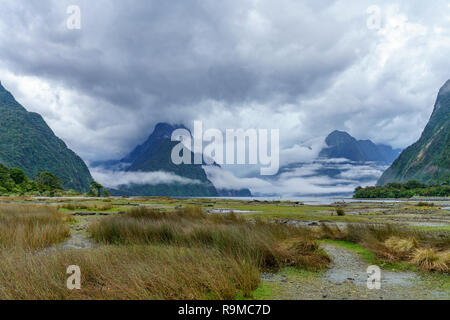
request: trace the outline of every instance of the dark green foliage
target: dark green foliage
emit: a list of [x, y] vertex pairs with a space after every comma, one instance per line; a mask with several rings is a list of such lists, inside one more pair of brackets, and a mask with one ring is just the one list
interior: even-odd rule
[[424, 197], [446, 197], [450, 196], [450, 185], [441, 185], [429, 186], [424, 184], [417, 181], [412, 180], [407, 182], [403, 184], [399, 183], [390, 183], [385, 186], [371, 187], [362, 188], [360, 187], [356, 188], [354, 195], [354, 198], [364, 199], [387, 198], [410, 198], [415, 196]]
[[16, 168], [11, 168], [9, 172], [12, 179], [14, 180], [15, 184], [19, 184], [23, 183], [26, 179], [27, 178], [25, 173], [22, 169]]
[[16, 185], [13, 179], [11, 178], [9, 169], [6, 167], [0, 164], [0, 194], [5, 193], [11, 192], [15, 189]]
[[416, 204], [418, 205], [416, 206], [421, 207], [434, 207], [434, 203], [422, 202], [420, 202]]
[[61, 178], [62, 185], [66, 188], [84, 192], [89, 190], [89, 184], [92, 178], [87, 167], [81, 158], [68, 148], [63, 141], [56, 137], [40, 115], [35, 113], [29, 112], [19, 104], [9, 92], [7, 92], [0, 83], [0, 163], [10, 167], [17, 167], [23, 169], [28, 177], [35, 178], [40, 171], [46, 171], [54, 174]]
[[412, 179], [418, 180], [424, 183], [437, 185], [450, 183], [450, 80], [440, 89], [432, 116], [422, 134], [421, 138], [416, 143], [404, 150], [400, 156], [382, 176], [376, 185], [384, 185], [391, 182], [405, 182]]
[[10, 169], [0, 164], [0, 195], [17, 194], [25, 194], [48, 195], [53, 195], [58, 192], [62, 191], [62, 187], [59, 181], [59, 178], [52, 174], [47, 172], [41, 172], [37, 174], [36, 181], [34, 181], [28, 178], [21, 169], [15, 168]]
[[103, 197], [101, 196], [109, 197], [110, 195], [110, 194], [107, 189], [103, 188], [105, 187], [99, 183], [95, 181], [92, 181], [90, 185], [90, 190], [88, 193], [89, 196], [96, 197]]
[[345, 211], [341, 208], [336, 208], [336, 212], [338, 216], [345, 216]]
[[60, 179], [58, 177], [51, 173], [47, 172], [39, 172], [36, 178], [36, 181], [41, 191], [48, 191], [61, 190], [63, 189], [60, 183]]

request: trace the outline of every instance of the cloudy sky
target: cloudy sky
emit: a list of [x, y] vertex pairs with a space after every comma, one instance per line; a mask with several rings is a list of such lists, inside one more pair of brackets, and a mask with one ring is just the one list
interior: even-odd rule
[[[85, 1], [46, 0], [34, 1], [3, 0], [0, 9], [0, 80], [28, 110], [39, 112], [58, 136], [87, 161], [120, 158], [148, 136], [157, 122], [164, 121], [191, 126], [193, 120], [202, 120], [207, 128], [280, 128], [281, 148], [293, 158], [304, 156], [305, 150], [297, 146], [322, 138], [335, 129], [345, 130], [357, 138], [370, 139], [397, 147], [406, 147], [418, 138], [430, 115], [438, 89], [450, 78], [450, 11], [449, 1], [411, 1], [257, 0]], [[68, 5], [78, 5], [81, 10], [81, 29], [68, 29]]]

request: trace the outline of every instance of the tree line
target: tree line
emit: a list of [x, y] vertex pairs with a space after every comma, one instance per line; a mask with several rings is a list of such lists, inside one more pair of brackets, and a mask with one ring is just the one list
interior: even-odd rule
[[384, 186], [370, 187], [363, 188], [361, 187], [356, 188], [354, 194], [353, 198], [364, 199], [387, 198], [401, 198], [424, 197], [446, 197], [450, 196], [450, 187], [448, 183], [440, 185], [428, 185], [415, 180], [412, 180], [405, 183], [390, 183]]
[[[1, 164], [0, 165], [0, 195], [25, 195], [48, 196], [71, 195], [79, 194], [73, 190], [64, 190], [61, 183], [61, 179], [52, 173], [44, 171], [39, 172], [33, 180], [29, 178], [21, 168], [9, 168]], [[100, 197], [102, 196], [109, 197], [110, 195], [107, 189], [95, 181], [90, 182], [90, 191], [85, 195], [89, 196]]]

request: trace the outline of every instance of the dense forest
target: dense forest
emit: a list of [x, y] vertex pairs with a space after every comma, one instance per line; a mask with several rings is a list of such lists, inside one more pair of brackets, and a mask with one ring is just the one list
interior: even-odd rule
[[[0, 195], [23, 195], [46, 196], [79, 195], [78, 191], [64, 189], [60, 178], [53, 174], [45, 171], [39, 172], [34, 180], [29, 178], [26, 174], [24, 170], [17, 168], [9, 168], [1, 164], [0, 165]], [[84, 195], [88, 196], [99, 197], [103, 196], [109, 197], [109, 191], [96, 181], [91, 181], [90, 186], [90, 190]]]
[[370, 187], [363, 188], [361, 187], [356, 188], [353, 198], [361, 199], [390, 198], [409, 198], [417, 196], [420, 197], [446, 197], [450, 196], [450, 187], [448, 184], [438, 185], [428, 185], [415, 180], [412, 180], [405, 183], [390, 183], [384, 186]]
[[0, 164], [0, 195], [13, 194], [23, 194], [46, 195], [52, 196], [63, 191], [60, 180], [58, 177], [51, 173], [47, 172], [39, 172], [34, 180], [28, 178], [24, 171], [18, 168], [8, 168]]

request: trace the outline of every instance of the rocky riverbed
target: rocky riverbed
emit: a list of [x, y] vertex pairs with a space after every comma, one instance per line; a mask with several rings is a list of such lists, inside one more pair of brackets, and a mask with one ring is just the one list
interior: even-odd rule
[[371, 290], [367, 289], [367, 270], [368, 264], [357, 254], [343, 247], [329, 244], [322, 244], [322, 248], [326, 251], [332, 260], [331, 268], [321, 274], [287, 272], [283, 271], [277, 274], [262, 274], [262, 284], [271, 288], [271, 294], [270, 299], [293, 300], [312, 300], [321, 299], [344, 300], [376, 300], [443, 299], [450, 299], [450, 292], [429, 289], [421, 276], [413, 272], [397, 272], [382, 270], [381, 275], [381, 288]]

